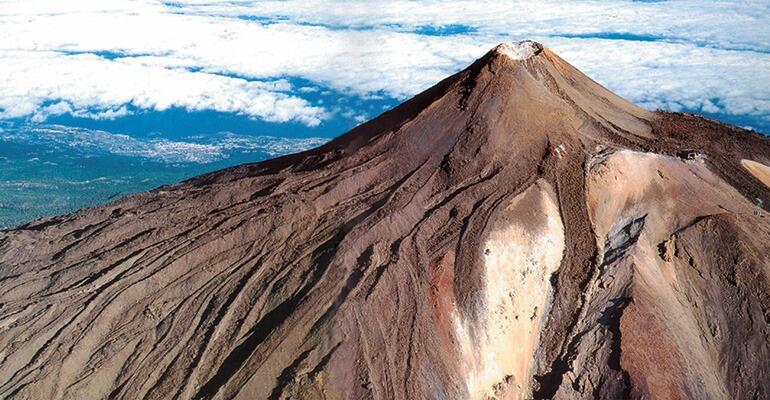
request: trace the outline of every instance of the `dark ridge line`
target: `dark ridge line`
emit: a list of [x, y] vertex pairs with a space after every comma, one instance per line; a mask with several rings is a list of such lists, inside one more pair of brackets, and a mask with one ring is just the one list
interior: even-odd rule
[[131, 258], [145, 251], [144, 249], [138, 249], [124, 257], [111, 264], [105, 268], [96, 273], [90, 275], [81, 280], [50, 294], [51, 296], [63, 293], [68, 291], [74, 289], [84, 286], [95, 281], [101, 277], [105, 275], [127, 261]]
[[[119, 281], [132, 270], [130, 268], [120, 273], [111, 280], [100, 287], [91, 297], [86, 300], [84, 309], [88, 308], [95, 299], [109, 288]], [[160, 266], [160, 267], [151, 272], [149, 275], [134, 283], [118, 291], [118, 293], [113, 294], [103, 307], [101, 307], [94, 318], [100, 316], [113, 300], [119, 296], [122, 292], [135, 285], [151, 277], [162, 270], [165, 266]], [[65, 325], [69, 325], [75, 317], [74, 317]]]
[[415, 309], [412, 315], [409, 332], [407, 356], [404, 375], [405, 379], [403, 380], [404, 388], [404, 393], [407, 398], [411, 398], [408, 395], [407, 384], [412, 374], [412, 364], [411, 366], [414, 344], [414, 336], [417, 314], [418, 314], [417, 309], [418, 310], [416, 298], [413, 298]]
[[[443, 198], [440, 202], [428, 209], [420, 220], [415, 225], [410, 232], [396, 240], [392, 243], [389, 249], [390, 253], [388, 261], [380, 265], [375, 272], [374, 282], [369, 287], [365, 299], [368, 299], [373, 292], [380, 279], [389, 266], [394, 263], [398, 262], [399, 258], [399, 251], [401, 244], [405, 238], [410, 237], [417, 230], [420, 225], [434, 213], [448, 204], [457, 196], [475, 186], [481, 184], [494, 178], [499, 173], [499, 169], [496, 169], [487, 176], [481, 179], [472, 182], [458, 188], [448, 195]], [[393, 258], [395, 255], [395, 261]]]
[[[15, 274], [0, 278], [0, 283], [4, 282], [4, 281], [13, 279], [21, 276], [23, 274]], [[0, 264], [0, 267], [2, 267], [2, 264]]]
[[65, 221], [65, 216], [53, 216], [49, 220], [35, 223], [35, 221], [13, 228], [4, 229], [0, 230], [0, 232], [10, 232], [16, 230], [41, 231], [47, 227], [57, 225]]
[[303, 187], [300, 189], [304, 192], [309, 192], [319, 187], [326, 185], [330, 183], [338, 178], [338, 176], [334, 174], [330, 174], [332, 175], [325, 177], [321, 177], [317, 182], [313, 182], [309, 185], [311, 186]]
[[[572, 370], [571, 364], [575, 357], [581, 339], [589, 331], [583, 330], [571, 338], [566, 349], [561, 352], [553, 362], [547, 373], [533, 377], [539, 384], [539, 388], [533, 394], [534, 399], [553, 399], [563, 381], [564, 374]], [[646, 217], [646, 215], [633, 220], [614, 233], [614, 236], [622, 232], [631, 233], [633, 227], [641, 225], [638, 230], [629, 235], [628, 239], [617, 246], [606, 251], [599, 266], [596, 267], [585, 285], [580, 290], [585, 296], [585, 287], [597, 278], [599, 273], [606, 267], [611, 265], [625, 256], [625, 252], [636, 243], [641, 233]], [[569, 326], [567, 331], [571, 333], [580, 321], [580, 314], [586, 305], [586, 299], [584, 299]], [[606, 243], [610, 240], [606, 238]]]
[[343, 342], [341, 341], [332, 347], [330, 351], [319, 360], [318, 364], [307, 374], [312, 381], [316, 376], [323, 371], [333, 355]]
[[[620, 373], [622, 378], [623, 390], [621, 398], [630, 400], [632, 387], [629, 374], [621, 365], [621, 353], [622, 333], [620, 329], [620, 321], [625, 309], [633, 300], [631, 297], [625, 296], [610, 300], [610, 305], [603, 310], [598, 322], [606, 327], [612, 336], [610, 347], [610, 353], [607, 363], [610, 368]], [[600, 391], [606, 381], [601, 380], [593, 392], [594, 398], [600, 398]]]
[[131, 382], [135, 382], [135, 377], [137, 376], [136, 369], [129, 369], [128, 367], [136, 364], [141, 355], [141, 351], [146, 340], [145, 338], [141, 338], [128, 358], [120, 370], [116, 379], [116, 383], [120, 381], [120, 383], [116, 388], [111, 391], [110, 396], [114, 393], [116, 397], [124, 387], [131, 384]]
[[[152, 347], [143, 360], [145, 359], [157, 349], [158, 345], [162, 343], [166, 338], [174, 329], [173, 320], [179, 309], [185, 305], [185, 302], [181, 302], [162, 320], [157, 324], [155, 329], [156, 333], [161, 331], [161, 327], [164, 325], [168, 325], [167, 329], [163, 330], [159, 339], [154, 342]], [[192, 293], [190, 297], [197, 297], [205, 291], [206, 286], [205, 285]], [[233, 275], [232, 270], [231, 273], [223, 279], [226, 279]], [[164, 352], [164, 356], [169, 354], [170, 350]], [[217, 275], [225, 275], [225, 271]], [[172, 320], [172, 322], [167, 323], [168, 318]], [[241, 265], [245, 264], [244, 261]]]
[[[565, 330], [566, 335], [560, 345], [561, 350], [543, 375], [533, 375], [532, 379], [538, 383], [538, 388], [533, 391], [533, 399], [539, 399], [552, 398], [561, 384], [562, 376], [564, 372], [560, 372], [558, 376], [554, 374], [556, 368], [563, 368], [561, 357], [564, 355], [564, 346], [569, 347], [570, 343], [566, 343], [568, 334], [574, 331], [580, 319], [580, 314], [585, 306], [586, 300], [585, 288], [595, 279], [599, 268], [592, 268], [598, 260], [598, 249], [596, 243], [592, 243], [593, 253], [581, 267], [591, 269], [591, 274], [577, 284], [580, 294], [578, 298], [579, 302]], [[552, 181], [557, 194], [558, 202], [562, 223], [565, 215], [569, 214], [563, 201], [562, 188], [558, 179], [554, 177]], [[562, 273], [561, 266], [551, 276], [549, 280], [553, 291], [554, 302], [560, 290], [560, 278]], [[582, 161], [583, 171], [581, 193], [585, 197], [585, 167], [590, 159], [584, 156]], [[593, 232], [589, 216], [586, 215], [589, 231]], [[546, 158], [551, 151], [550, 141], [546, 151]], [[548, 78], [553, 81], [555, 79], [550, 73], [546, 71]], [[570, 99], [564, 99], [570, 104], [575, 104]], [[571, 240], [567, 237], [567, 244]]]
[[[386, 204], [391, 201], [401, 187], [415, 175], [429, 160], [425, 160], [416, 168], [399, 180], [385, 189], [373, 195], [372, 197], [388, 194], [373, 204], [365, 211], [352, 219], [348, 225], [356, 226], [370, 216], [379, 213]], [[349, 277], [339, 296], [343, 296], [342, 300], [338, 297], [335, 301], [344, 301], [352, 290], [358, 285], [363, 277], [365, 270], [358, 268]], [[337, 312], [336, 307], [332, 306], [325, 311], [321, 318], [317, 320], [310, 332], [312, 332], [320, 328], [321, 324]], [[357, 260], [358, 265], [361, 265], [365, 258], [367, 266], [371, 261], [371, 257], [373, 253], [373, 245], [370, 245]], [[354, 286], [347, 289], [348, 283]], [[347, 231], [353, 230], [351, 226]], [[306, 336], [305, 341], [309, 338]]]
[[[646, 214], [633, 220], [625, 225], [617, 232], [609, 234], [605, 241], [605, 253], [600, 268], [602, 269], [621, 259], [625, 256], [628, 249], [635, 245], [644, 227], [647, 215]], [[612, 243], [609, 236], [615, 237], [622, 234], [627, 237], [622, 243]]]
[[463, 79], [460, 85], [462, 90], [461, 89], [460, 98], [458, 102], [458, 106], [461, 110], [465, 110], [467, 107], [469, 98], [477, 84], [478, 76], [480, 71], [469, 71], [468, 75]]
[[130, 380], [125, 380], [124, 382], [119, 385], [108, 394], [107, 399], [109, 400], [116, 399], [119, 397], [120, 393], [129, 381]]
[[[107, 274], [121, 263], [126, 261], [132, 257], [140, 253], [146, 249], [141, 249], [131, 253], [130, 255], [122, 259], [117, 263], [112, 264], [110, 267], [101, 270], [97, 273], [90, 276], [75, 287], [77, 287], [86, 285], [95, 281], [99, 278]], [[120, 243], [107, 251], [113, 251], [123, 247], [136, 240], [143, 236], [155, 231], [155, 228], [150, 228], [143, 231]], [[63, 290], [68, 290], [73, 287], [71, 287]]]
[[[85, 227], [71, 231], [62, 235], [62, 237], [66, 237], [71, 235], [74, 239], [80, 239], [84, 233], [88, 230], [101, 224], [104, 224], [108, 220], [104, 220], [97, 223], [86, 225]], [[97, 232], [91, 232], [90, 236]]]
[[346, 280], [343, 286], [337, 296], [321, 317], [316, 321], [308, 333], [317, 332], [323, 324], [335, 315], [339, 310], [340, 305], [346, 300], [349, 295], [359, 284], [370, 264], [374, 249], [374, 245], [370, 245], [357, 257], [356, 266]]
[[[255, 262], [250, 269], [243, 274], [223, 303], [218, 305], [214, 304], [215, 296], [209, 299], [209, 303], [203, 313], [203, 315], [194, 331], [198, 332], [205, 324], [206, 328], [203, 333], [203, 337], [194, 358], [185, 370], [183, 382], [179, 385], [175, 395], [172, 397], [177, 398], [188, 383], [192, 374], [198, 365], [208, 347], [214, 332], [226, 314], [231, 304], [233, 304], [243, 289], [251, 278], [254, 271], [259, 268], [260, 262]], [[214, 318], [211, 322], [206, 324], [208, 318], [209, 314], [213, 312], [213, 307], [218, 307], [218, 311]], [[246, 261], [232, 269], [236, 270], [242, 268], [246, 263]], [[182, 353], [178, 353], [170, 365], [171, 366]], [[230, 278], [229, 276], [222, 279], [226, 282]], [[164, 377], [161, 377], [158, 382], [162, 381]]]
[[[89, 228], [99, 224], [94, 224], [90, 225], [85, 228], [78, 230], [73, 236], [76, 240], [66, 246], [52, 256], [52, 261], [56, 262], [64, 256], [68, 250], [81, 243], [86, 241], [101, 231], [109, 225], [103, 223], [107, 221], [102, 221], [102, 226], [98, 228], [93, 231], [87, 236], [81, 239], [80, 237], [85, 230]], [[68, 233], [63, 236], [69, 235]]]
[[293, 381], [301, 365], [307, 358], [313, 349], [311, 348], [300, 354], [290, 365], [283, 369], [279, 376], [276, 379], [276, 385], [268, 396], [266, 400], [279, 400], [281, 395], [286, 387]]
[[289, 318], [291, 310], [297, 307], [306, 297], [310, 291], [325, 273], [333, 259], [337, 248], [346, 234], [341, 228], [338, 232], [316, 249], [313, 253], [313, 263], [315, 267], [309, 280], [299, 291], [264, 315], [250, 330], [244, 340], [232, 350], [222, 362], [218, 370], [199, 390], [192, 398], [197, 399], [205, 399], [212, 398], [238, 371], [247, 360], [251, 357], [258, 346], [279, 326]]
[[271, 182], [261, 189], [255, 192], [251, 195], [249, 199], [233, 203], [225, 207], [221, 208], [217, 208], [213, 209], [207, 213], [207, 216], [217, 215], [223, 212], [237, 207], [248, 203], [252, 201], [261, 196], [266, 196], [272, 193], [275, 188], [284, 180], [280, 179], [276, 182]]
[[[175, 260], [175, 259], [169, 261], [162, 265], [156, 270], [148, 276], [133, 284], [132, 285], [136, 284], [145, 280], [152, 276], [167, 266]], [[194, 228], [189, 229], [181, 234], [175, 236], [174, 238], [179, 238], [180, 236], [185, 235], [193, 231], [197, 227], [192, 227]], [[180, 251], [182, 247], [188, 247], [189, 244], [185, 245], [180, 244], [176, 246], [176, 250], [174, 250], [174, 254]], [[163, 341], [166, 336], [170, 333], [172, 327], [168, 327], [170, 328], [164, 332], [160, 340]], [[149, 390], [153, 390], [162, 380], [162, 377], [160, 380]], [[119, 295], [124, 290], [122, 290], [114, 296], [113, 295], [113, 299]], [[168, 253], [163, 253], [158, 255], [157, 259]], [[121, 277], [129, 271], [125, 271], [118, 276]], [[171, 313], [175, 313], [177, 308], [181, 307], [181, 304]], [[157, 347], [157, 343], [151, 351], [152, 352]], [[205, 234], [210, 232], [208, 231], [202, 233]], [[164, 377], [165, 375], [167, 371], [164, 371]]]
[[[82, 260], [72, 263], [66, 266], [51, 273], [51, 276], [57, 277], [64, 272], [82, 265], [88, 263], [89, 259], [82, 259]], [[151, 244], [147, 245], [145, 249], [149, 251], [150, 249], [158, 247], [164, 244], [167, 240], [162, 238], [161, 239]], [[120, 248], [120, 245], [112, 248], [101, 251], [102, 252], [93, 253], [91, 257], [99, 257], [110, 252], [111, 251]], [[42, 271], [48, 270], [52, 268], [57, 264], [53, 263], [48, 265], [41, 270]], [[193, 229], [191, 229], [182, 233], [185, 234]], [[168, 240], [172, 240], [174, 238], [169, 238]]]
[[398, 257], [398, 249], [400, 245], [404, 238], [402, 237], [394, 241], [389, 247], [390, 254], [387, 262], [380, 264], [376, 269], [374, 275], [373, 281], [368, 288], [365, 297], [365, 301], [369, 298], [378, 284], [382, 276], [392, 262], [394, 256], [397, 263]]
[[[471, 219], [476, 213], [492, 195], [491, 194], [487, 194], [473, 204], [467, 215], [463, 219], [461, 225], [461, 229], [458, 235], [458, 239], [455, 251], [455, 265], [457, 265], [458, 260], [465, 254], [461, 252], [463, 239], [468, 229]], [[465, 315], [470, 315], [473, 321], [477, 321], [477, 310], [471, 308], [470, 312]], [[457, 289], [457, 275], [455, 272], [455, 278], [452, 283], [452, 288], [453, 294], [458, 292]], [[464, 302], [460, 299], [458, 299], [457, 310], [461, 313]], [[471, 324], [471, 335], [475, 337], [475, 324]], [[476, 254], [471, 254], [469, 259], [473, 260], [476, 258]], [[497, 172], [493, 175], [497, 177]]]
[[[24, 366], [16, 370], [12, 376], [4, 383], [0, 387], [0, 391], [13, 382], [20, 373], [23, 375], [18, 378], [21, 379], [25, 378], [33, 372], [32, 370], [27, 370], [25, 374], [21, 371], [29, 368], [36, 363], [45, 351], [80, 314], [84, 310], [87, 308], [90, 303], [99, 293], [95, 293], [89, 300], [81, 310], [77, 312], [65, 323], [41, 346]], [[6, 397], [11, 398], [32, 382], [27, 383], [23, 384], [17, 388]]]
[[[620, 144], [624, 145], [632, 149], [639, 148], [638, 144], [627, 138], [612, 131], [598, 121], [577, 104], [573, 98], [562, 89], [554, 75], [547, 68], [543, 68], [539, 71], [543, 73], [546, 80], [550, 85], [552, 90], [556, 92], [562, 100], [570, 106], [576, 113], [582, 117], [583, 121], [592, 125], [601, 131], [611, 136], [620, 141]], [[572, 80], [572, 78], [567, 76], [556, 67], [556, 71], [564, 80]], [[609, 99], [597, 93], [594, 93], [606, 104], [608, 104]], [[603, 86], [591, 78], [586, 76], [589, 81], [603, 88]], [[625, 132], [622, 128], [620, 131]]]
[[267, 196], [273, 194], [276, 189], [287, 179], [282, 178], [277, 180], [273, 183], [272, 183], [265, 187], [255, 192], [249, 197], [249, 201], [253, 201], [258, 198]]

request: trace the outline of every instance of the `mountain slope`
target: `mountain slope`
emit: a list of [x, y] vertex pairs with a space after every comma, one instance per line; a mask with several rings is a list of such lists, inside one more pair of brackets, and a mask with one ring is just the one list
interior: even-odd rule
[[[646, 111], [605, 90], [539, 43], [502, 44], [467, 68], [407, 102], [318, 149], [257, 164], [231, 168], [70, 215], [52, 218], [0, 233], [0, 396], [7, 398], [491, 398], [761, 398], [770, 396], [770, 347], [770, 239], [769, 189], [761, 170], [770, 164], [770, 139], [695, 116]], [[683, 161], [687, 148], [696, 148], [706, 156]]]

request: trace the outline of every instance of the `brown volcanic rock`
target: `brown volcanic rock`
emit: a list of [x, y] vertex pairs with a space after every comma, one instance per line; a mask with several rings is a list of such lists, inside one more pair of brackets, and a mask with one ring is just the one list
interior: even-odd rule
[[[528, 42], [500, 46], [467, 68], [407, 102], [318, 149], [269, 161], [228, 169], [98, 207], [0, 232], [0, 398], [309, 398], [760, 398], [770, 398], [770, 213], [770, 189], [764, 183], [770, 162], [770, 139], [696, 116], [645, 111], [609, 92], [545, 48]], [[684, 148], [698, 148], [706, 157], [683, 161], [675, 155]]]

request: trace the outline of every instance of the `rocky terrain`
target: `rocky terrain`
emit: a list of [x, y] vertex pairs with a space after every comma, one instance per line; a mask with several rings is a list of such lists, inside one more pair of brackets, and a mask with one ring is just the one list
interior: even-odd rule
[[317, 149], [264, 162], [228, 169], [68, 215], [42, 220], [0, 233], [0, 398], [37, 399], [370, 399], [576, 399], [581, 398], [770, 399], [770, 138], [693, 115], [645, 111], [610, 92], [537, 43], [523, 42], [498, 46], [475, 63], [396, 108]]

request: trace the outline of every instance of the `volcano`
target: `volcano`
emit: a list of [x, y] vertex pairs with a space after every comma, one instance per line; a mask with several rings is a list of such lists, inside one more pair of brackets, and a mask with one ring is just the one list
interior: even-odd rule
[[468, 67], [399, 106], [314, 150], [224, 170], [67, 215], [41, 220], [0, 233], [0, 397], [26, 399], [142, 398], [147, 399], [376, 399], [770, 398], [770, 138], [694, 115], [644, 110], [606, 90], [539, 43], [501, 44]]

